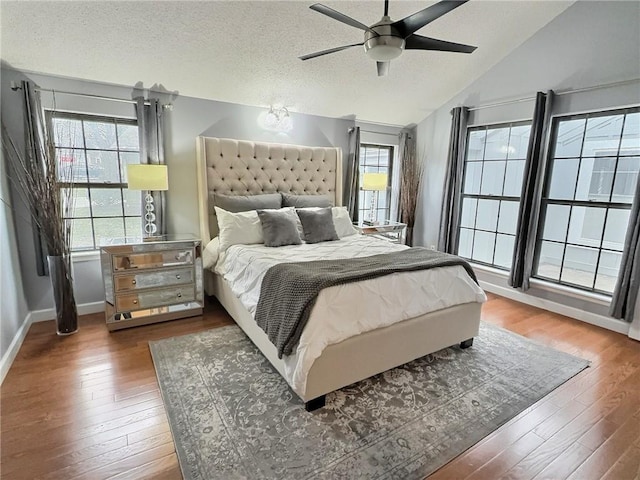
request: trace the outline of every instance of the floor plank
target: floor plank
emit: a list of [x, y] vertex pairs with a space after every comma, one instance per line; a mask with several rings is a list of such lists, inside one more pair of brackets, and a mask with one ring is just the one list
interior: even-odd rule
[[[207, 303], [204, 316], [108, 333], [101, 314], [81, 316], [79, 332], [67, 338], [56, 337], [52, 321], [33, 324], [0, 390], [0, 478], [15, 480], [40, 478], [137, 479], [148, 478], [172, 480], [182, 478], [147, 342], [234, 324], [216, 301]], [[591, 366], [494, 432], [432, 475], [432, 480], [447, 479], [545, 478], [583, 480], [602, 478], [625, 480], [638, 475], [640, 443], [640, 344], [622, 335], [491, 294], [483, 309], [483, 320], [508, 329], [546, 345], [591, 360]]]

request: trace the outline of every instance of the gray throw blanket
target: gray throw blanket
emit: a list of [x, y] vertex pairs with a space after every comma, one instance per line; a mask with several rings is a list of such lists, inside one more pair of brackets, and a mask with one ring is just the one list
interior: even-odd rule
[[336, 285], [375, 278], [393, 273], [429, 269], [438, 267], [462, 265], [472, 279], [477, 282], [475, 275], [469, 264], [460, 257], [424, 248], [411, 248], [402, 251], [359, 258], [304, 262], [284, 263], [273, 266], [266, 273], [262, 282], [260, 295], [255, 315], [256, 322], [266, 333], [269, 339], [277, 348], [279, 358], [292, 353], [296, 347], [316, 299], [321, 290]]

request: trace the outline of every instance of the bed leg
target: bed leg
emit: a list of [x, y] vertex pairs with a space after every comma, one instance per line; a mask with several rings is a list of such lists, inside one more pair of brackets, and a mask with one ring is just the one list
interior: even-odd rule
[[460, 347], [461, 349], [465, 349], [471, 347], [473, 344], [473, 338], [470, 338], [460, 343]]
[[321, 396], [313, 399], [305, 403], [305, 410], [309, 412], [316, 410], [325, 406], [326, 401], [326, 397], [327, 396], [323, 395]]

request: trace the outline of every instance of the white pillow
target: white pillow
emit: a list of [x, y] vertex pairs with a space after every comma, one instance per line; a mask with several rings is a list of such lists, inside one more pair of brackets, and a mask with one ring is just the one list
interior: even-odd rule
[[219, 237], [215, 237], [208, 243], [202, 253], [203, 263], [204, 268], [207, 269], [213, 270], [217, 262], [219, 255], [219, 250], [220, 244]]
[[348, 236], [353, 235], [358, 233], [353, 224], [349, 215], [348, 211], [346, 207], [332, 207], [332, 213], [334, 225], [337, 235], [341, 238]]
[[225, 252], [230, 246], [238, 244], [259, 244], [264, 242], [261, 223], [256, 210], [233, 213], [222, 209], [216, 206], [215, 210], [217, 218], [219, 230], [219, 249], [220, 253]]
[[[335, 230], [339, 238], [343, 238], [347, 236], [353, 235], [358, 233], [353, 225], [346, 207], [332, 207], [332, 217]], [[318, 210], [320, 207], [303, 207], [296, 210]], [[299, 232], [302, 236], [302, 226], [300, 221], [298, 218], [297, 224]]]

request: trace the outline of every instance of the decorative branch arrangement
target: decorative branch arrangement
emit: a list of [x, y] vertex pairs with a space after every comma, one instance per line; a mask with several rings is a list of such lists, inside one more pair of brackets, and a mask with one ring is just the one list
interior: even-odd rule
[[[71, 207], [70, 195], [71, 189], [62, 192], [58, 184], [58, 176], [55, 159], [55, 148], [51, 141], [47, 140], [47, 145], [43, 149], [42, 158], [39, 162], [37, 155], [27, 149], [26, 156], [18, 149], [9, 134], [4, 124], [2, 124], [2, 143], [3, 151], [13, 171], [9, 176], [10, 181], [17, 186], [19, 194], [29, 208], [31, 217], [40, 230], [47, 247], [48, 255], [64, 256], [69, 254], [70, 236], [70, 227], [65, 225], [63, 218]], [[60, 175], [61, 179], [67, 175]]]
[[70, 251], [71, 239], [71, 226], [64, 218], [70, 215], [73, 204], [73, 188], [62, 188], [61, 184], [71, 187], [73, 162], [64, 168], [57, 165], [55, 147], [51, 136], [44, 134], [43, 139], [36, 148], [27, 146], [24, 153], [16, 147], [3, 122], [2, 127], [2, 149], [10, 168], [8, 176], [29, 209], [32, 220], [39, 229], [47, 249], [50, 274], [53, 286], [56, 308], [58, 333], [62, 335], [77, 332], [77, 312], [73, 289]]
[[413, 245], [413, 229], [415, 221], [415, 216], [421, 180], [423, 173], [423, 164], [418, 162], [416, 155], [415, 142], [406, 136], [403, 146], [400, 185], [400, 203], [399, 208], [401, 221], [407, 225], [406, 242], [407, 245]]

